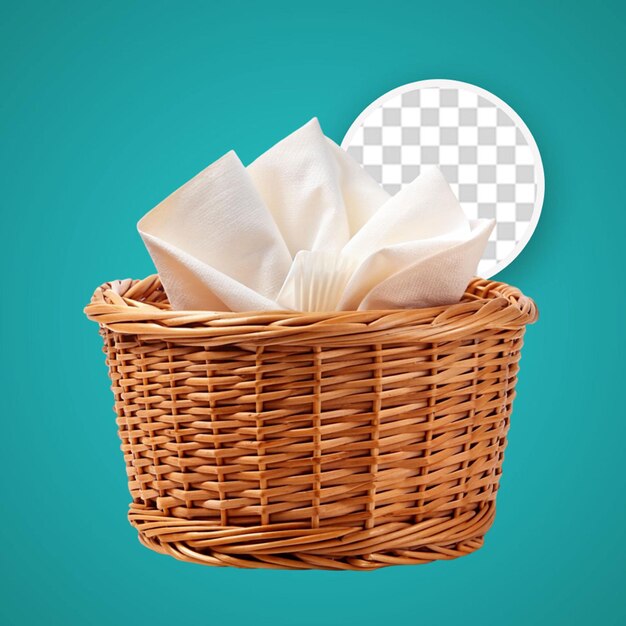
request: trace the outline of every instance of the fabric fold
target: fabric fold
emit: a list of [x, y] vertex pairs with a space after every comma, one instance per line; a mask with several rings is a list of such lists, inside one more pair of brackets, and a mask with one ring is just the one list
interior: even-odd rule
[[470, 234], [465, 238], [451, 238], [448, 234], [420, 241], [410, 241], [384, 248], [370, 255], [358, 268], [348, 283], [337, 306], [338, 310], [353, 310], [415, 308], [451, 304], [460, 300], [475, 271], [494, 225], [493, 220], [477, 220], [470, 223]]
[[138, 229], [156, 265], [173, 309], [253, 311], [284, 309], [314, 311], [413, 308], [458, 302], [475, 272], [494, 224], [493, 220], [469, 221], [439, 169], [430, 167], [391, 198], [355, 160], [324, 135], [315, 118], [265, 152], [246, 169], [234, 152], [229, 152], [168, 197], [139, 221]]
[[139, 221], [138, 229], [156, 265], [173, 308], [220, 310], [220, 304], [231, 310], [263, 308], [272, 306], [293, 261], [283, 238], [275, 222], [238, 157], [231, 151], [208, 167], [172, 194]]
[[315, 118], [276, 144], [247, 167], [253, 183], [272, 214], [283, 236], [290, 253], [294, 257], [301, 250], [339, 250], [347, 243], [355, 230], [361, 227], [388, 198], [388, 194], [344, 151], [323, 135], [319, 121]]

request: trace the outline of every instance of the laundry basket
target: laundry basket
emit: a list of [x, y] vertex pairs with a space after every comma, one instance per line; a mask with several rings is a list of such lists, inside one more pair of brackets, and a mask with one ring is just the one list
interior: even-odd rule
[[180, 559], [209, 565], [260, 568], [367, 570], [389, 565], [416, 564], [462, 556], [478, 549], [493, 519], [525, 325], [538, 318], [534, 302], [506, 284], [475, 279], [459, 304], [414, 310], [315, 313], [273, 312], [234, 312], [171, 311], [158, 275], [139, 281], [115, 281], [99, 287], [84, 312], [101, 327], [115, 402], [115, 408], [132, 498], [129, 517], [145, 546]]

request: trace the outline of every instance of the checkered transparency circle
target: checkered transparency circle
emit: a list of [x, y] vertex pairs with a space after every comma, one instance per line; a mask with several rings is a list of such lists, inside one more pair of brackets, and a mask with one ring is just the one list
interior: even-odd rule
[[469, 219], [496, 218], [496, 224], [478, 267], [478, 275], [489, 277], [510, 263], [529, 240], [539, 216], [543, 194], [543, 171], [538, 149], [526, 126], [508, 106], [488, 92], [468, 84], [442, 80], [417, 83], [394, 90], [368, 107], [349, 130], [342, 145], [389, 193], [393, 194], [418, 176], [423, 165], [435, 165], [439, 167], [458, 198]]

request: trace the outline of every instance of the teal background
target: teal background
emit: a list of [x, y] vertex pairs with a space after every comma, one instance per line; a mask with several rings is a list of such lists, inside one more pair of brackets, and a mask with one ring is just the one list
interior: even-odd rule
[[[2, 454], [0, 623], [7, 624], [273, 624], [558, 624], [624, 624], [626, 488], [624, 477], [624, 234], [625, 230], [624, 109], [624, 5], [618, 2], [344, 2], [319, 0], [315, 5], [296, 2], [40, 2], [3, 3], [0, 30], [2, 221]], [[338, 141], [361, 110], [376, 97], [404, 83], [437, 77], [469, 81], [493, 92], [514, 107], [532, 130], [543, 155], [547, 185], [543, 215], [534, 237], [521, 256], [498, 276], [535, 298], [543, 316], [527, 335], [496, 521], [481, 551], [456, 561], [362, 573], [242, 571], [184, 564], [142, 548], [126, 519], [128, 496], [97, 327], [81, 315], [94, 287], [108, 279], [145, 276], [154, 270], [135, 228], [137, 219], [175, 188], [232, 147], [246, 163], [316, 114], [328, 135]]]

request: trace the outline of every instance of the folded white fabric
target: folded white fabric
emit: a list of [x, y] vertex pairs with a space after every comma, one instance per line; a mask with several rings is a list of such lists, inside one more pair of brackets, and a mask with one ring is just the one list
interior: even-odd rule
[[425, 170], [416, 180], [391, 198], [346, 152], [324, 136], [316, 118], [280, 142], [246, 168], [231, 151], [180, 188], [140, 220], [138, 228], [158, 270], [173, 309], [246, 311], [288, 309], [306, 311], [409, 308], [458, 302], [477, 266], [494, 223], [490, 220], [469, 221], [441, 173], [435, 168]]

